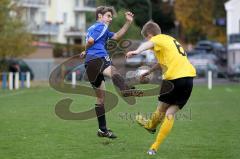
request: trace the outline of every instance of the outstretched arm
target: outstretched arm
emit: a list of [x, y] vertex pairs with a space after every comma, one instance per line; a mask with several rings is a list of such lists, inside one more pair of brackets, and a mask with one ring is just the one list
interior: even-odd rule
[[150, 75], [151, 73], [157, 70], [161, 69], [161, 67], [159, 63], [155, 63], [157, 64], [153, 65], [153, 67], [148, 71], [144, 73], [140, 76], [140, 78], [142, 81], [145, 77], [146, 76]]
[[154, 47], [154, 43], [150, 41], [149, 41], [147, 42], [146, 42], [140, 45], [137, 50], [128, 52], [126, 55], [126, 58], [128, 58], [138, 54], [142, 52], [143, 51], [150, 49]]
[[112, 38], [112, 39], [119, 40], [127, 31], [131, 24], [132, 23], [134, 14], [130, 12], [127, 12], [125, 13], [126, 21], [122, 28], [116, 33], [114, 35]]

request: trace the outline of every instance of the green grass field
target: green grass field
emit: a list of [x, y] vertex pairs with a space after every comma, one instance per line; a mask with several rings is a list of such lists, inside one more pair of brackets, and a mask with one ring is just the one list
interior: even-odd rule
[[[117, 107], [107, 114], [108, 126], [118, 135], [118, 139], [114, 140], [96, 137], [97, 124], [96, 119], [92, 119], [85, 121], [66, 121], [61, 119], [56, 116], [54, 111], [55, 105], [59, 100], [65, 97], [70, 97], [74, 99], [71, 109], [76, 112], [87, 109], [86, 106], [93, 107], [95, 99], [90, 97], [75, 95], [71, 95], [59, 93], [48, 87], [39, 87], [14, 91], [6, 91], [0, 90], [0, 159], [109, 159], [145, 159], [149, 158], [156, 159], [238, 159], [240, 152], [239, 138], [240, 126], [240, 85], [238, 84], [214, 86], [213, 91], [208, 91], [206, 85], [199, 85], [195, 86], [190, 101], [178, 115], [173, 130], [161, 147], [156, 156], [152, 157], [147, 156], [146, 152], [154, 140], [156, 136], [149, 133], [141, 128], [133, 121], [134, 115], [140, 112], [149, 113], [156, 109], [157, 97], [138, 98], [136, 106], [128, 106], [121, 98]], [[108, 88], [114, 92], [112, 86], [108, 84]]]

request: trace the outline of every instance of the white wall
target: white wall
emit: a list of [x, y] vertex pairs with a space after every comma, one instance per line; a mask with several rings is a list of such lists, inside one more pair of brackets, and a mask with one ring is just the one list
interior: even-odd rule
[[[231, 0], [225, 3], [225, 7], [227, 14], [227, 33], [228, 39], [231, 34], [240, 34], [240, 0]], [[232, 44], [228, 44], [228, 69], [231, 73], [231, 71], [236, 65], [240, 64], [240, 43], [230, 43]]]
[[225, 8], [227, 12], [227, 34], [240, 33], [240, 0], [231, 0], [225, 3]]
[[[58, 41], [61, 43], [66, 43], [67, 41], [66, 37], [65, 36], [65, 31], [71, 27], [69, 26], [73, 26], [75, 21], [74, 18], [74, 13], [73, 9], [75, 4], [75, 1], [73, 0], [71, 0], [71, 3], [66, 2], [66, 0], [58, 0], [62, 2], [59, 5], [59, 10], [60, 8], [59, 12], [61, 12], [62, 17], [62, 22], [63, 22], [61, 26], [60, 24], [60, 34], [58, 36]], [[66, 16], [66, 21], [63, 21], [64, 20], [63, 17], [64, 13]]]

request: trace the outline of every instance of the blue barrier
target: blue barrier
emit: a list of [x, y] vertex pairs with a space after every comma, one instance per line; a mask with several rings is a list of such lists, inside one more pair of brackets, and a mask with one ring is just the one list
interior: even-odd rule
[[8, 73], [4, 72], [2, 74], [2, 88], [5, 89], [7, 88], [7, 74]]
[[20, 80], [21, 78], [21, 88], [24, 88], [25, 77], [25, 73], [21, 72], [20, 76], [21, 76]]

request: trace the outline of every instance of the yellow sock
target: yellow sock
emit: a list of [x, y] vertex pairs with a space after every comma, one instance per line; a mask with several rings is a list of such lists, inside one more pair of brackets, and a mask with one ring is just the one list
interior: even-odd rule
[[153, 150], [157, 151], [160, 145], [170, 132], [174, 123], [174, 117], [172, 116], [167, 116], [169, 117], [165, 117], [162, 125], [161, 126], [161, 127], [159, 131], [156, 139], [154, 143], [151, 147], [151, 149], [155, 149]]
[[148, 121], [145, 126], [147, 129], [156, 129], [156, 128], [160, 122], [161, 122], [165, 115], [165, 113], [160, 113], [158, 109], [152, 114], [152, 115], [150, 119]]

